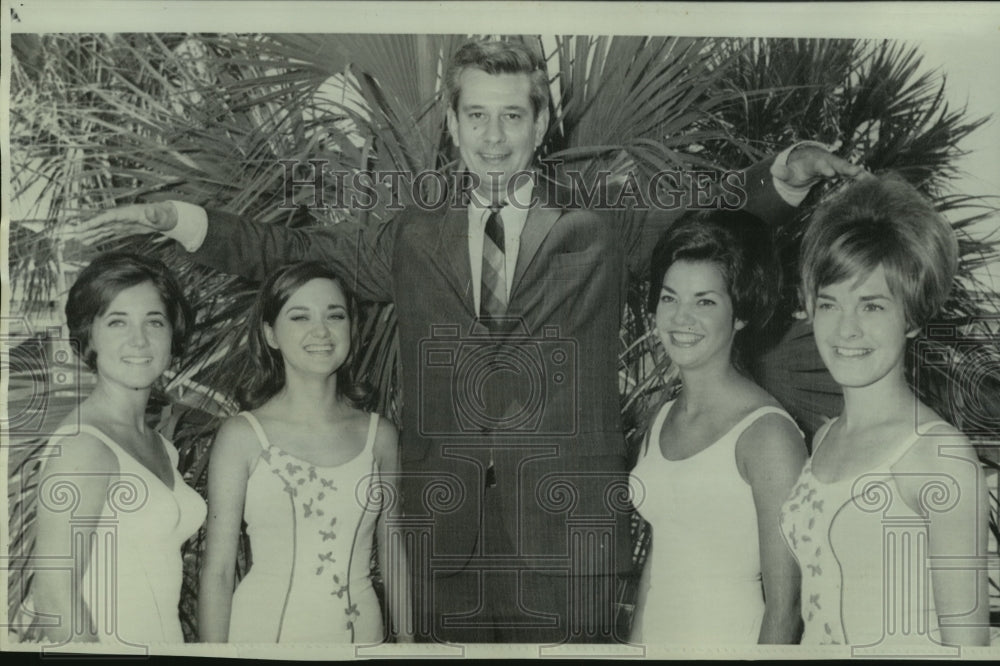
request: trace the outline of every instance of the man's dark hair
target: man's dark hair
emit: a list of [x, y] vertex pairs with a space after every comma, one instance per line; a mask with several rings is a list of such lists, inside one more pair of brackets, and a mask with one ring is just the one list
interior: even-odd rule
[[475, 68], [492, 75], [505, 74], [529, 74], [531, 87], [529, 95], [535, 119], [544, 110], [548, 108], [549, 100], [549, 85], [545, 64], [541, 57], [524, 44], [516, 41], [474, 41], [464, 44], [453, 56], [445, 78], [446, 92], [451, 109], [457, 113], [460, 93], [460, 78], [463, 71], [468, 68]]

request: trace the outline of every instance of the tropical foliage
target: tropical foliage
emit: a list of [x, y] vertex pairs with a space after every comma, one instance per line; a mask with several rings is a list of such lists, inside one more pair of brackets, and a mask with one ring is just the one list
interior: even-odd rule
[[[461, 166], [445, 132], [441, 76], [448, 58], [465, 35], [301, 35], [50, 34], [12, 36], [11, 151], [14, 196], [29, 211], [10, 228], [10, 275], [29, 312], [33, 304], [50, 300], [62, 265], [85, 262], [96, 250], [73, 243], [72, 224], [99, 209], [134, 201], [170, 198], [220, 208], [269, 224], [311, 226], [335, 224], [350, 213], [333, 205], [357, 191], [356, 183], [327, 178], [319, 188], [288, 188], [284, 161], [320, 160], [328, 172], [452, 171]], [[550, 39], [522, 37], [548, 61], [553, 97], [550, 126], [540, 153], [587, 174], [601, 168], [646, 179], [660, 169], [742, 167], [801, 138], [838, 143], [841, 153], [876, 170], [897, 169], [947, 212], [962, 240], [962, 273], [938, 327], [914, 349], [910, 362], [920, 394], [973, 437], [996, 441], [1000, 424], [1000, 351], [995, 343], [997, 296], [975, 273], [997, 259], [996, 241], [973, 237], [970, 228], [997, 217], [989, 199], [949, 192], [960, 142], [984, 122], [946, 104], [943, 77], [923, 69], [918, 49], [896, 43], [843, 40], [761, 40], [575, 36]], [[112, 243], [158, 254], [177, 270], [198, 310], [197, 336], [149, 415], [178, 444], [185, 479], [203, 492], [208, 448], [219, 416], [233, 412], [229, 399], [244, 370], [242, 326], [254, 285], [195, 266], [177, 249], [158, 238], [134, 238]], [[757, 374], [810, 431], [839, 409], [839, 394], [809, 351], [810, 335], [805, 324], [787, 325], [798, 306], [793, 280], [789, 280], [781, 323], [770, 336], [784, 339], [780, 352], [767, 352]], [[629, 442], [636, 445], [641, 435], [644, 412], [673, 377], [668, 361], [651, 339], [642, 299], [642, 276], [634, 276], [621, 331], [621, 394]], [[367, 305], [360, 321], [362, 349], [353, 370], [379, 388], [378, 410], [396, 419], [400, 405], [394, 307]], [[29, 553], [33, 493], [42, 428], [11, 433], [10, 476], [12, 555]], [[776, 230], [787, 275], [793, 276], [803, 220], [836, 183], [814, 189], [796, 222]], [[194, 637], [194, 579], [201, 543], [189, 543], [182, 614], [189, 637]], [[357, 215], [370, 225], [387, 219], [391, 191], [381, 182], [378, 205]], [[628, 247], [637, 252], [638, 226], [635, 215], [621, 211], [617, 222]], [[13, 573], [10, 584], [12, 610], [22, 597], [31, 572]], [[31, 392], [46, 391], [49, 385], [27, 371], [20, 376]], [[428, 180], [426, 198], [435, 199], [437, 182]], [[54, 401], [46, 420], [62, 418]], [[299, 180], [316, 174], [296, 169]], [[396, 192], [407, 205], [412, 193]], [[637, 520], [636, 539], [645, 536]]]

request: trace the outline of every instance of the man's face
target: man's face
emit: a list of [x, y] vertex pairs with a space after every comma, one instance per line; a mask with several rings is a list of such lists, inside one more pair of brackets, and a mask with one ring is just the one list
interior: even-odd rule
[[448, 128], [454, 142], [459, 149], [467, 169], [478, 177], [477, 192], [489, 201], [498, 201], [506, 198], [506, 184], [511, 175], [528, 167], [531, 162], [534, 151], [541, 142], [548, 123], [548, 110], [544, 109], [535, 119], [530, 100], [530, 79], [528, 73], [492, 75], [476, 68], [466, 68], [460, 76], [460, 92], [457, 112], [449, 107], [447, 114]]

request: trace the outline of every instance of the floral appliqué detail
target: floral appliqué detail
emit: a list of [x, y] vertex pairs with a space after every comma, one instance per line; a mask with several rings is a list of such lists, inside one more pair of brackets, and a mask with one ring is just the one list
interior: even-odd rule
[[350, 630], [354, 628], [354, 623], [360, 616], [360, 612], [358, 611], [357, 604], [352, 603], [345, 609], [345, 613], [349, 618], [346, 623], [346, 627]]
[[[282, 482], [285, 490], [293, 500], [300, 523], [300, 529], [311, 531], [317, 537], [307, 542], [316, 549], [314, 575], [329, 582], [329, 594], [344, 600], [349, 601], [349, 587], [347, 579], [346, 562], [340, 562], [335, 550], [322, 548], [322, 544], [331, 545], [338, 541], [336, 516], [330, 514], [336, 511], [337, 501], [344, 501], [338, 494], [338, 486], [334, 480], [323, 475], [323, 468], [318, 469], [313, 465], [303, 464], [295, 458], [276, 447], [262, 453], [262, 459], [268, 463], [272, 471]], [[356, 604], [348, 604], [345, 608], [349, 626], [361, 616]]]
[[839, 569], [833, 556], [826, 547], [829, 524], [824, 511], [824, 499], [820, 488], [813, 484], [810, 478], [809, 464], [782, 509], [780, 522], [786, 541], [796, 557], [803, 575], [802, 617], [805, 623], [804, 643], [839, 644], [844, 641], [836, 635], [841, 632], [837, 599], [826, 598], [835, 591], [839, 597], [840, 581], [830, 579], [839, 576]]

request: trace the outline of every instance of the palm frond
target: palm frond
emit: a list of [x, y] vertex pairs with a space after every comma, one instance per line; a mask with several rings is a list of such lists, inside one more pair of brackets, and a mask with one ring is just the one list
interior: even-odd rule
[[[59, 242], [58, 230], [98, 209], [139, 200], [170, 198], [225, 209], [271, 225], [312, 226], [336, 224], [351, 214], [334, 203], [347, 200], [352, 183], [325, 179], [318, 207], [311, 187], [286, 188], [283, 161], [321, 160], [328, 170], [345, 173], [437, 170], [447, 174], [459, 166], [445, 129], [444, 76], [447, 60], [464, 35], [324, 35], [49, 34], [12, 36], [10, 127], [13, 195], [25, 213], [11, 224], [11, 275], [28, 308], [58, 298], [61, 265], [87, 262], [96, 250]], [[978, 232], [996, 221], [996, 200], [950, 191], [962, 151], [958, 145], [986, 122], [946, 103], [944, 75], [926, 70], [917, 47], [890, 41], [741, 39], [562, 35], [553, 40], [515, 35], [543, 55], [552, 75], [551, 123], [540, 153], [590, 180], [599, 170], [646, 179], [665, 169], [739, 167], [802, 138], [842, 143], [841, 153], [876, 170], [894, 169], [936, 201], [960, 235], [961, 269], [951, 301], [910, 357], [911, 377], [924, 399], [973, 437], [996, 442], [1000, 393], [996, 290], [980, 276], [998, 260], [998, 238]], [[177, 444], [186, 481], [203, 492], [211, 438], [220, 418], [236, 409], [229, 398], [243, 376], [244, 322], [256, 285], [195, 266], [168, 241], [135, 237], [98, 248], [126, 247], [165, 258], [187, 286], [199, 318], [189, 350], [152, 410]], [[650, 333], [639, 280], [629, 285], [620, 336], [621, 405], [629, 444], [635, 449], [645, 430], [644, 414], [674, 387], [676, 372]], [[761, 379], [809, 431], [840, 410], [839, 392], [817, 358], [807, 324], [799, 323], [773, 333], [780, 346], [762, 352]], [[377, 410], [399, 421], [399, 355], [394, 307], [364, 304], [359, 322], [360, 350], [354, 374], [378, 388]], [[25, 438], [24, 446], [9, 450], [12, 554], [29, 552], [34, 468], [42, 439]], [[810, 208], [840, 185], [817, 186], [796, 222], [777, 230], [786, 276], [795, 277], [798, 247]], [[188, 638], [194, 638], [194, 577], [201, 536], [186, 546], [183, 612]], [[626, 248], [636, 249], [640, 217], [623, 210], [614, 216]], [[365, 224], [379, 224], [390, 215], [388, 185], [382, 184], [377, 208], [355, 216]], [[10, 602], [16, 607], [28, 583], [18, 572], [10, 578]], [[799, 305], [791, 278], [780, 317], [787, 321]], [[241, 550], [240, 571], [245, 571], [250, 554]], [[398, 191], [405, 206], [411, 193]]]

